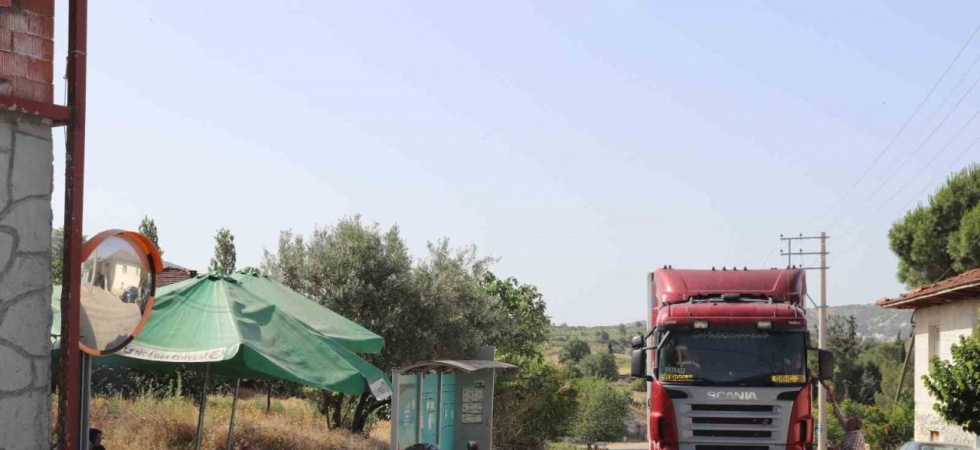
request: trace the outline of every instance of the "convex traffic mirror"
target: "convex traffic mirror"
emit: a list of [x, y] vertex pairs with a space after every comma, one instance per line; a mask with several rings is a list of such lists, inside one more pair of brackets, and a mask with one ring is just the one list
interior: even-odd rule
[[163, 262], [155, 245], [143, 235], [134, 232], [118, 230], [110, 230], [98, 234], [84, 243], [82, 247], [82, 263], [80, 285], [80, 335], [79, 346], [82, 351], [93, 356], [102, 356], [118, 352], [137, 336], [148, 318], [153, 306], [156, 276], [163, 268]]

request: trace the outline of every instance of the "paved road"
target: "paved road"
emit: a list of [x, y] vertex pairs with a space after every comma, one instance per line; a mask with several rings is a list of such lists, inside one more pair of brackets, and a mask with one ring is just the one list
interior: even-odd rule
[[609, 443], [608, 446], [609, 450], [648, 450], [649, 447], [644, 443]]

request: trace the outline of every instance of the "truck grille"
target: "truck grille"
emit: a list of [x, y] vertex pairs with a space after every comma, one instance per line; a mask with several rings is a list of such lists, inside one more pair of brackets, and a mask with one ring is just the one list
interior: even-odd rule
[[744, 430], [694, 430], [693, 435], [697, 437], [721, 437], [744, 438], [772, 438], [772, 432], [766, 431]]
[[719, 404], [713, 405], [699, 404], [691, 405], [693, 411], [715, 411], [730, 412], [734, 411], [751, 412], [774, 412], [774, 407], [770, 405], [750, 405], [728, 404]]
[[770, 450], [770, 446], [740, 446], [718, 445], [696, 445], [694, 450]]
[[697, 424], [720, 424], [743, 425], [770, 425], [774, 422], [772, 418], [737, 418], [727, 417], [723, 418], [709, 417], [692, 417], [692, 423]]
[[[689, 439], [709, 443], [696, 445], [695, 450], [770, 450], [770, 445], [758, 445], [764, 443], [777, 444], [777, 440], [781, 439], [779, 429], [783, 412], [772, 404], [704, 403], [692, 403], [686, 412], [682, 413], [679, 424]], [[737, 445], [742, 442], [749, 445]]]

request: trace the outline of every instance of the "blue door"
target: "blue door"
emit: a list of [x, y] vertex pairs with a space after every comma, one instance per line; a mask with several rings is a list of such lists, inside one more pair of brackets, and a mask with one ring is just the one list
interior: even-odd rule
[[398, 428], [398, 448], [403, 449], [415, 444], [418, 429], [417, 426], [417, 407], [418, 403], [417, 378], [415, 375], [401, 377], [399, 381], [399, 389], [398, 391], [400, 408], [396, 417], [394, 411], [392, 419], [395, 421]]
[[441, 428], [440, 442], [439, 446], [441, 450], [454, 450], [455, 411], [456, 397], [456, 377], [452, 374], [443, 374], [442, 401]]
[[421, 442], [432, 443], [436, 442], [438, 407], [438, 375], [431, 374], [424, 377], [421, 416], [422, 423], [421, 430]]

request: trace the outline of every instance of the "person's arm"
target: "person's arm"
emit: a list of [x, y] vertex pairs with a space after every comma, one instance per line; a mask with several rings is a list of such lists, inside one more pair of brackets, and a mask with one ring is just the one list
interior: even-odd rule
[[840, 422], [842, 427], [846, 428], [847, 421], [845, 416], [842, 411], [836, 399], [836, 396], [833, 389], [825, 382], [821, 381], [821, 383], [828, 392], [830, 401], [831, 401], [835, 414]]

